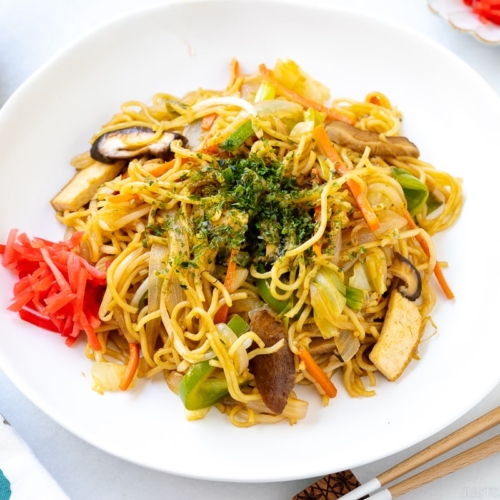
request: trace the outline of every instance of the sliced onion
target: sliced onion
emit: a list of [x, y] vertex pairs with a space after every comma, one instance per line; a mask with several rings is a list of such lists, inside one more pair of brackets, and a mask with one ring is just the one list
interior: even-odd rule
[[197, 150], [201, 142], [201, 136], [203, 132], [201, 126], [202, 122], [201, 118], [193, 122], [188, 124], [184, 129], [183, 134], [188, 140], [189, 148], [194, 151]]
[[258, 308], [262, 306], [262, 301], [254, 297], [250, 297], [240, 300], [234, 301], [232, 306], [230, 309], [230, 313], [236, 314], [239, 313], [245, 313], [253, 310]]
[[[155, 312], [160, 308], [161, 288], [163, 280], [162, 276], [160, 272], [164, 269], [168, 258], [169, 250], [167, 245], [157, 243], [153, 243], [151, 247], [149, 262], [148, 298], [148, 314]], [[146, 323], [146, 335], [148, 342], [149, 352], [153, 352], [159, 332], [159, 325], [162, 318], [157, 318]]]
[[164, 377], [167, 384], [171, 391], [175, 393], [176, 394], [178, 394], [178, 389], [181, 381], [184, 375], [176, 371], [167, 372], [169, 371], [165, 370], [164, 371]]
[[334, 245], [334, 251], [332, 261], [336, 266], [337, 264], [341, 253], [342, 247], [342, 231], [339, 231], [335, 237], [335, 239], [333, 243]]
[[[286, 405], [281, 415], [287, 418], [295, 420], [300, 420], [305, 418], [309, 405], [306, 401], [290, 397], [289, 397]], [[246, 403], [247, 407], [257, 412], [262, 413], [272, 413], [267, 407], [261, 399], [257, 400], [253, 400]]]
[[406, 219], [395, 212], [391, 210], [382, 210], [377, 212], [377, 216], [380, 222], [380, 227], [374, 234], [368, 227], [364, 220], [352, 229], [351, 238], [353, 245], [362, 245], [383, 237], [387, 233], [395, 229], [399, 229], [403, 227], [407, 224]]
[[136, 291], [131, 301], [131, 305], [137, 308], [141, 299], [147, 291], [148, 289], [148, 282], [149, 278], [147, 277], [141, 284], [137, 290]]
[[113, 316], [118, 324], [118, 328], [120, 333], [126, 338], [127, 342], [132, 343], [136, 343], [136, 339], [129, 334], [124, 316], [123, 309], [116, 305], [113, 309]]
[[[236, 370], [239, 375], [243, 373], [248, 367], [249, 361], [247, 352], [244, 345], [240, 345], [235, 353], [234, 360]], [[228, 349], [238, 338], [234, 332], [227, 325], [223, 323], [216, 324], [216, 327], [218, 332], [223, 339], [227, 345]]]
[[241, 98], [248, 101], [252, 101], [255, 94], [256, 94], [261, 83], [260, 79], [255, 79], [251, 80], [247, 80], [241, 85], [240, 90], [240, 94]]
[[247, 269], [243, 268], [238, 268], [235, 273], [234, 279], [230, 290], [228, 287], [228, 291], [233, 294], [246, 280], [248, 276], [249, 273]]
[[358, 351], [360, 346], [360, 342], [358, 338], [354, 336], [353, 332], [349, 330], [341, 330], [339, 336], [335, 338], [335, 342], [336, 346], [343, 361], [346, 362], [350, 360], [355, 356]]
[[209, 407], [198, 410], [193, 411], [185, 409], [185, 414], [186, 420], [191, 421], [200, 420], [204, 418], [208, 413], [210, 411], [211, 407], [209, 405]]
[[167, 309], [170, 315], [171, 315], [174, 308], [178, 304], [184, 300], [183, 290], [182, 289], [178, 278], [175, 274], [169, 281], [166, 286], [166, 290], [165, 303]]
[[237, 97], [231, 96], [223, 96], [221, 97], [217, 97], [209, 98], [205, 100], [199, 102], [192, 106], [192, 111], [198, 111], [207, 108], [215, 106], [223, 105], [239, 107], [243, 109], [253, 116], [258, 115], [253, 105], [247, 101], [243, 99]]
[[376, 232], [377, 236], [380, 238], [390, 231], [394, 229], [399, 229], [405, 226], [407, 223], [406, 219], [392, 210], [386, 210], [377, 212], [378, 217], [380, 222], [380, 228]]

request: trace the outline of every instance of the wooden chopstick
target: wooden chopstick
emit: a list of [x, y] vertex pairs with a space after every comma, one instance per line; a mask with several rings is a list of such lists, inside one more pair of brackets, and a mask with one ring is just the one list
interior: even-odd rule
[[[340, 498], [344, 500], [357, 500], [419, 467], [486, 431], [500, 424], [500, 407], [497, 407], [486, 414], [454, 432], [383, 473]], [[467, 453], [472, 453], [466, 456], [468, 463], [472, 463], [499, 451], [496, 447], [500, 444], [500, 437], [498, 436], [486, 442], [429, 469], [428, 471], [434, 470], [433, 474], [438, 474], [435, 469]], [[404, 481], [400, 485], [406, 483], [412, 479], [418, 477], [422, 480], [425, 471]], [[475, 448], [482, 448], [489, 454], [484, 456]], [[394, 485], [388, 490], [395, 494], [399, 491]], [[436, 475], [431, 481], [448, 474], [451, 470], [441, 475]], [[386, 496], [379, 498], [395, 498]], [[403, 494], [399, 492], [397, 496]], [[466, 462], [462, 467], [468, 464]]]
[[442, 477], [488, 457], [496, 453], [500, 452], [500, 434], [467, 450], [413, 476], [389, 488], [370, 496], [370, 500], [391, 500]]

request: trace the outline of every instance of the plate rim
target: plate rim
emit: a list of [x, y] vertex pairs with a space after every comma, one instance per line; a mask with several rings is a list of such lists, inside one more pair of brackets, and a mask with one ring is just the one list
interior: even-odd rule
[[[0, 126], [12, 107], [16, 105], [17, 100], [21, 98], [25, 88], [29, 88], [36, 79], [50, 69], [63, 55], [72, 51], [74, 47], [79, 45], [98, 32], [139, 14], [143, 15], [159, 10], [169, 9], [173, 5], [219, 3], [237, 3], [233, 0], [190, 0], [186, 2], [181, 0], [176, 0], [172, 2], [150, 6], [133, 10], [122, 14], [102, 23], [76, 38], [52, 56], [21, 84], [6, 102], [0, 111]], [[447, 58], [451, 56], [455, 62], [461, 64], [470, 74], [475, 76], [477, 81], [487, 89], [496, 100], [500, 110], [500, 99], [487, 82], [471, 67], [447, 48], [418, 31], [401, 23], [378, 15], [374, 15], [355, 9], [330, 5], [319, 2], [308, 2], [304, 0], [276, 0], [266, 1], [236, 0], [242, 4], [268, 3], [292, 5], [308, 8], [317, 8], [334, 12], [342, 12], [362, 17], [366, 19], [375, 19], [383, 25], [387, 25], [418, 39], [445, 53]], [[238, 482], [244, 481], [251, 482], [267, 482], [302, 478], [310, 475], [279, 478], [264, 479], [260, 478], [253, 480], [247, 478], [239, 479], [234, 479], [223, 477], [212, 478], [197, 474], [182, 473], [177, 471], [171, 472], [163, 468], [159, 468], [126, 458], [84, 437], [71, 426], [61, 422], [38, 396], [29, 387], [25, 387], [24, 382], [14, 373], [10, 373], [9, 363], [6, 370], [2, 354], [0, 351], [0, 368], [20, 391], [43, 412], [60, 425], [85, 441], [114, 456], [149, 468], [182, 476], [208, 480], [220, 480]], [[433, 435], [460, 417], [474, 406], [495, 388], [499, 380], [491, 382], [491, 387], [476, 396], [472, 405], [465, 405], [462, 413], [449, 418], [448, 422], [430, 434], [426, 432], [426, 437]], [[367, 462], [362, 460], [351, 467], [363, 465]], [[422, 440], [418, 438], [413, 444]], [[386, 453], [378, 458], [386, 457]]]

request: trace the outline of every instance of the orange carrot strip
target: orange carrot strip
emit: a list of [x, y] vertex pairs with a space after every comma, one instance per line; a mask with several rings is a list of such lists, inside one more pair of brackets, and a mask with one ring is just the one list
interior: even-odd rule
[[347, 168], [338, 154], [329, 138], [325, 128], [322, 124], [321, 124], [314, 128], [314, 134], [325, 154], [334, 164], [335, 167], [338, 172], [343, 175], [347, 172]]
[[358, 183], [352, 179], [348, 179], [346, 183], [358, 206], [369, 228], [373, 232], [380, 228], [380, 223], [378, 218], [365, 194], [362, 191]]
[[454, 295], [445, 278], [440, 265], [437, 261], [434, 269], [434, 273], [438, 282], [440, 285], [443, 291], [448, 299], [454, 299]]
[[125, 371], [120, 381], [119, 386], [120, 390], [127, 390], [131, 383], [137, 371], [139, 363], [139, 344], [135, 343], [129, 343], [130, 354], [127, 366]]
[[288, 99], [301, 105], [305, 108], [312, 108], [318, 111], [326, 114], [329, 121], [342, 121], [354, 125], [355, 121], [333, 109], [328, 108], [319, 102], [312, 100], [301, 95], [284, 85], [272, 75], [272, 73], [264, 64], [260, 64], [259, 69], [265, 80], [274, 85], [278, 93], [288, 98]]
[[[232, 249], [231, 252], [228, 263], [228, 268], [225, 279], [224, 284], [229, 293], [234, 293], [234, 282], [235, 280], [237, 267], [236, 262], [236, 258], [238, 251], [237, 249]], [[229, 308], [227, 304], [224, 304], [217, 312], [214, 318], [214, 323], [226, 323]]]
[[[454, 295], [451, 289], [447, 283], [441, 268], [440, 264], [436, 261], [435, 267], [433, 271], [440, 286], [448, 299], [453, 299]], [[413, 218], [405, 206], [402, 206], [403, 215], [407, 221], [408, 225], [411, 229], [415, 229], [418, 227]], [[430, 257], [430, 250], [426, 241], [421, 235], [417, 235], [416, 238], [423, 250], [427, 257]]]
[[218, 116], [218, 114], [216, 113], [210, 113], [212, 114], [205, 115], [202, 120], [201, 125], [201, 129], [205, 131], [209, 131], [212, 127], [214, 123]]
[[318, 258], [322, 256], [322, 245], [319, 243], [314, 243], [312, 247], [313, 251], [316, 255]]
[[174, 167], [176, 161], [174, 158], [173, 160], [163, 163], [155, 167], [148, 171], [150, 175], [155, 176], [153, 177], [158, 177], [162, 175], [172, 168]]
[[224, 304], [217, 312], [214, 317], [214, 324], [222, 323], [226, 323], [229, 308], [227, 304]]
[[111, 203], [120, 203], [134, 201], [140, 201], [139, 195], [131, 193], [127, 193], [125, 194], [121, 194], [112, 196], [107, 199]]
[[321, 218], [321, 205], [316, 205], [314, 209], [315, 213], [315, 221], [318, 222]]
[[216, 154], [220, 152], [218, 144], [214, 144], [208, 147], [205, 147], [200, 150], [200, 152], [208, 154]]
[[[380, 227], [380, 223], [370, 203], [361, 189], [358, 183], [351, 179], [347, 179], [346, 184], [355, 200], [367, 224], [371, 231], [375, 231]], [[342, 175], [347, 172], [347, 168], [341, 159], [334, 147], [327, 134], [325, 127], [322, 124], [315, 127], [314, 132], [320, 146], [325, 154], [333, 163], [337, 171]]]
[[314, 177], [314, 181], [318, 184], [322, 184], [324, 182], [322, 178], [319, 173], [317, 168], [312, 168], [311, 171]]
[[239, 63], [237, 59], [233, 58], [231, 61], [230, 68], [230, 77], [228, 85], [228, 88], [232, 87], [239, 76]]
[[321, 387], [325, 392], [328, 397], [333, 398], [337, 395], [337, 390], [335, 386], [315, 361], [309, 352], [305, 349], [301, 349], [299, 356], [304, 363], [307, 369], [311, 375]]

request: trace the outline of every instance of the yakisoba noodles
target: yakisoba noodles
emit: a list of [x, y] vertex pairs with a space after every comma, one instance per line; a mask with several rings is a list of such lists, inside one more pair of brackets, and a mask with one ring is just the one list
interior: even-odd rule
[[[137, 377], [163, 376], [171, 389], [181, 395], [189, 419], [202, 418], [213, 405], [228, 415], [233, 424], [240, 426], [305, 418], [308, 403], [296, 398], [295, 385], [313, 385], [326, 404], [336, 391], [330, 380], [337, 370], [350, 397], [373, 396], [377, 370], [393, 381], [416, 355], [417, 346], [436, 300], [434, 271], [439, 274], [449, 296], [430, 236], [451, 226], [459, 215], [462, 202], [460, 182], [420, 159], [417, 147], [399, 135], [402, 113], [380, 92], [369, 93], [362, 102], [346, 98], [330, 100], [329, 91], [289, 60], [279, 60], [272, 72], [262, 65], [255, 73], [240, 76], [237, 63], [233, 60], [230, 83], [224, 91], [195, 90], [181, 98], [166, 94], [155, 95], [150, 106], [134, 100], [123, 104], [120, 111], [92, 138], [92, 150], [72, 160], [79, 172], [98, 166], [117, 169], [112, 178], [98, 187], [89, 202], [78, 208], [54, 206], [69, 232], [84, 231], [79, 253], [107, 275], [107, 287], [98, 313], [102, 323], [96, 330], [102, 351], [87, 347], [86, 355], [95, 361], [93, 370], [94, 388], [100, 391], [116, 389], [134, 346], [141, 346]], [[398, 330], [393, 316], [399, 316], [404, 328]]]

